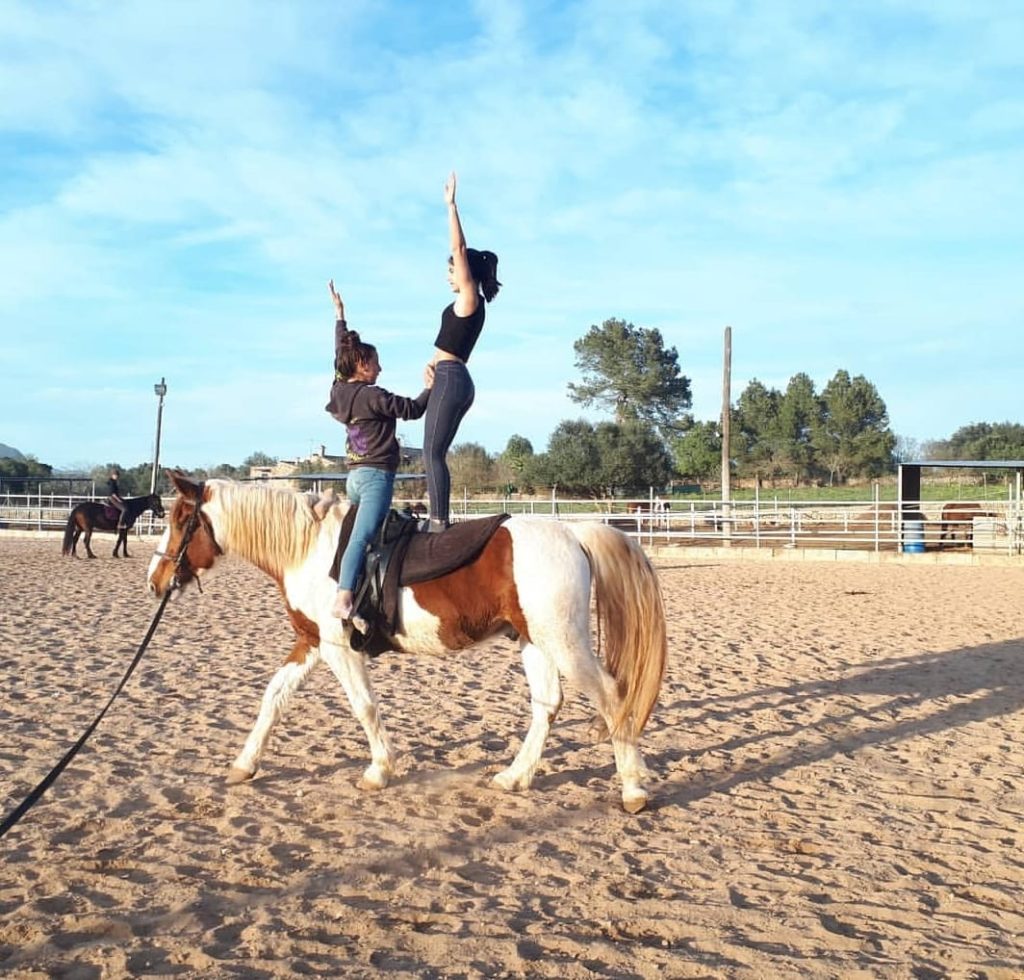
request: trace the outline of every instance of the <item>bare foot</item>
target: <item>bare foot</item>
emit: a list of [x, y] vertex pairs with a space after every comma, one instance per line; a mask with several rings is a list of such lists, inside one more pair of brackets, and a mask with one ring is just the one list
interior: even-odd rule
[[336, 599], [331, 613], [343, 621], [347, 621], [351, 618], [353, 610], [353, 594], [351, 590], [343, 589], [338, 589]]
[[326, 515], [337, 499], [333, 488], [328, 488], [313, 505], [313, 509], [316, 516], [319, 520], [323, 520]]

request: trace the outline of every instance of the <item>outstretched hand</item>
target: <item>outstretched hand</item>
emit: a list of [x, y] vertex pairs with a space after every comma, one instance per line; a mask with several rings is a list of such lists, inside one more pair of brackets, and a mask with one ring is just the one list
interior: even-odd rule
[[340, 294], [336, 291], [333, 279], [330, 279], [328, 283], [329, 290], [336, 313], [336, 319], [341, 320], [345, 319], [343, 302]]
[[444, 188], [444, 195], [446, 204], [451, 205], [455, 204], [456, 184], [456, 173], [453, 171], [446, 180]]

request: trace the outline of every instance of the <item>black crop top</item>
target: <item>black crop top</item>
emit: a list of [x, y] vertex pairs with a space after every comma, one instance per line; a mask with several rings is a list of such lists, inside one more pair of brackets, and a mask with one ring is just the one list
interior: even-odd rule
[[485, 303], [481, 297], [475, 312], [467, 317], [459, 317], [454, 310], [454, 302], [445, 308], [442, 314], [440, 329], [434, 344], [435, 347], [459, 358], [463, 361], [467, 361], [480, 335], [485, 320]]

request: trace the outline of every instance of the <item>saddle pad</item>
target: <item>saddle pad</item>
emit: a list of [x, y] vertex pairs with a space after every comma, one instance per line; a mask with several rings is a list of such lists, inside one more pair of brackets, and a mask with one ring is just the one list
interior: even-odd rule
[[501, 514], [490, 517], [475, 519], [455, 524], [440, 533], [417, 532], [407, 536], [398, 542], [395, 552], [385, 571], [382, 593], [382, 612], [387, 631], [393, 634], [397, 627], [398, 595], [400, 587], [439, 578], [473, 562], [479, 555], [500, 525], [507, 521], [510, 515]]
[[475, 560], [499, 526], [509, 518], [510, 514], [500, 514], [495, 516], [457, 523], [440, 533], [417, 533], [412, 536], [401, 567], [399, 584], [403, 586], [441, 577]]

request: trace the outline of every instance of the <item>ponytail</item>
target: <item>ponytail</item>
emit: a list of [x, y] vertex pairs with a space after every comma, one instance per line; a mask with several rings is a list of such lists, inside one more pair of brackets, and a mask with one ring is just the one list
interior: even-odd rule
[[358, 331], [345, 330], [341, 338], [335, 360], [335, 376], [337, 380], [348, 381], [353, 377], [361, 366], [370, 363], [377, 354], [376, 348], [372, 345], [361, 341]]
[[490, 302], [497, 294], [502, 284], [497, 280], [497, 269], [498, 257], [492, 251], [467, 248], [467, 257], [470, 273], [477, 284], [486, 302]]

